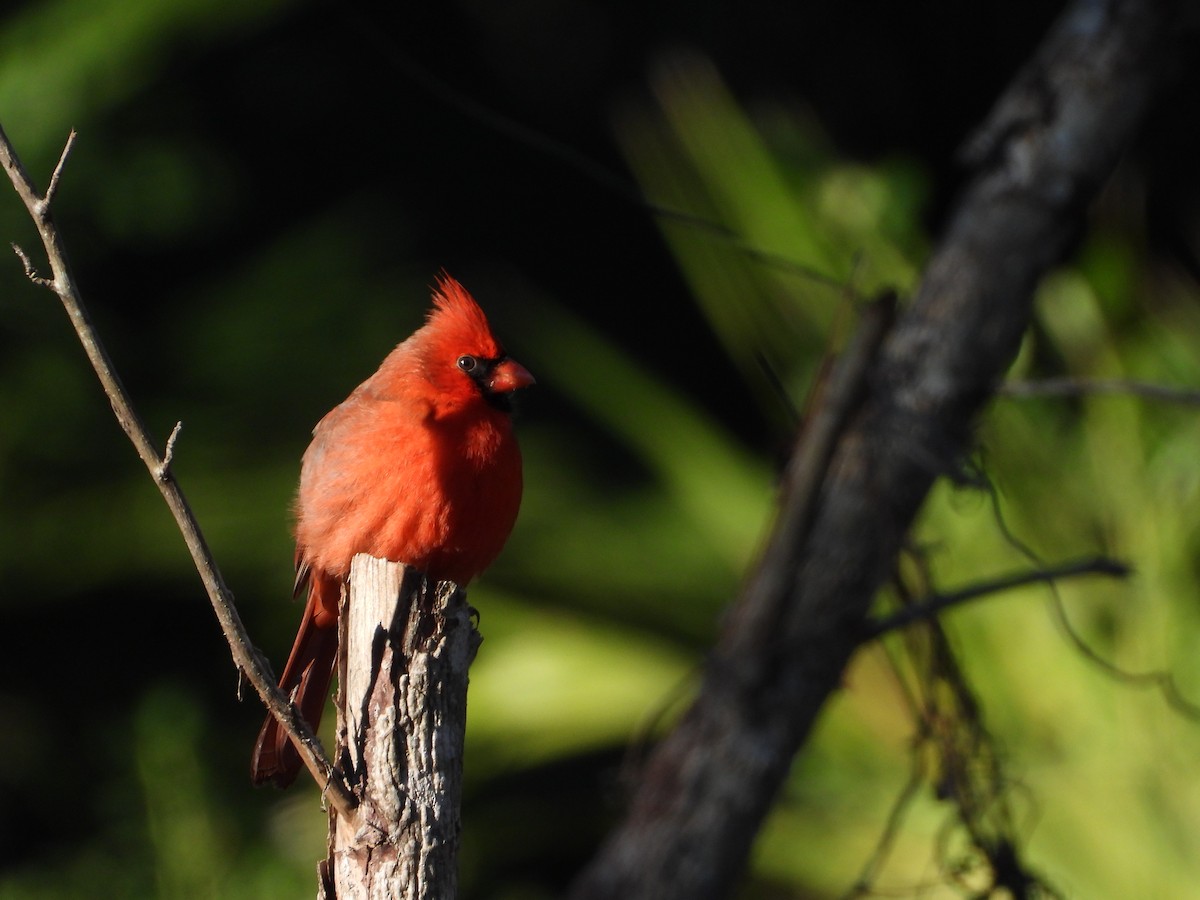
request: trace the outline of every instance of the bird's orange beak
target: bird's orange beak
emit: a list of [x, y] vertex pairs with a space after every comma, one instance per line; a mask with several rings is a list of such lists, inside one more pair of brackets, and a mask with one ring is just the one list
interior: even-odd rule
[[500, 394], [512, 392], [535, 384], [536, 380], [528, 370], [512, 359], [506, 358], [495, 365], [485, 387], [489, 393]]

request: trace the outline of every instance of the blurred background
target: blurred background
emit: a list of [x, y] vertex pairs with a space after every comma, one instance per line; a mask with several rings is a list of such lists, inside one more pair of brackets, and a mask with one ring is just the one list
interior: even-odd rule
[[[126, 384], [159, 442], [182, 420], [174, 465], [254, 638], [279, 669], [295, 634], [289, 504], [310, 428], [422, 320], [433, 278], [444, 267], [479, 297], [510, 351], [539, 377], [518, 414], [528, 484], [521, 518], [505, 554], [471, 590], [485, 640], [472, 671], [461, 879], [464, 897], [530, 899], [556, 896], [620, 812], [625, 774], [686, 701], [708, 646], [769, 523], [775, 471], [823, 352], [853, 325], [856, 304], [887, 286], [910, 292], [961, 179], [954, 154], [1061, 8], [1041, 2], [601, 3], [585, 0], [372, 5], [269, 0], [40, 0], [8, 3], [0, 15], [0, 123], [43, 186], [71, 127], [81, 134], [54, 206], [85, 298]], [[0, 897], [311, 897], [326, 824], [315, 788], [252, 790], [247, 760], [263, 710], [249, 690], [239, 703], [236, 672], [172, 519], [113, 418], [57, 301], [0, 254], [0, 602], [6, 638], [0, 673]], [[975, 603], [947, 615], [947, 628], [996, 742], [1015, 830], [1029, 863], [1068, 896], [1186, 897], [1200, 879], [1200, 725], [1093, 667], [1064, 638], [1041, 587]], [[1064, 609], [1097, 652], [1132, 670], [1171, 670], [1185, 695], [1200, 700], [1197, 410], [1121, 396], [997, 401], [980, 427], [978, 463], [1012, 532], [1047, 561], [1106, 551], [1137, 566], [1128, 583], [1081, 580], [1061, 587]], [[1036, 319], [1012, 376], [1130, 377], [1177, 385], [1200, 385], [1200, 225], [1193, 71], [1164, 97], [1104, 195], [1076, 252], [1040, 289]], [[911, 771], [916, 726], [904, 685], [903, 645], [895, 638], [860, 652], [757, 843], [745, 898], [835, 898], [850, 888], [872, 855]], [[939, 587], [956, 587], [1029, 565], [1002, 533], [988, 491], [944, 484], [933, 495], [913, 538]], [[955, 896], [953, 815], [930, 778], [911, 797], [874, 886], [889, 895]], [[42, 256], [17, 196], [0, 187], [0, 236]]]

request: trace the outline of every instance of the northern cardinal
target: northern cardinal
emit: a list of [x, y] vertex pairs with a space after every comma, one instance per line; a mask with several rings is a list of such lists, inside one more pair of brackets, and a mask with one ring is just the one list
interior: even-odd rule
[[[493, 561], [512, 531], [522, 495], [521, 460], [510, 417], [512, 392], [535, 383], [532, 374], [507, 355], [493, 335], [482, 310], [458, 282], [444, 274], [438, 282], [426, 324], [388, 354], [379, 369], [319, 422], [303, 459], [296, 505], [296, 594], [308, 587], [308, 597], [301, 624], [280, 683], [315, 732], [324, 709], [336, 660], [338, 603], [354, 555], [362, 553], [404, 563], [437, 580], [450, 580], [463, 587]], [[296, 749], [273, 716], [266, 717], [252, 759], [252, 782], [288, 786], [302, 766]]]

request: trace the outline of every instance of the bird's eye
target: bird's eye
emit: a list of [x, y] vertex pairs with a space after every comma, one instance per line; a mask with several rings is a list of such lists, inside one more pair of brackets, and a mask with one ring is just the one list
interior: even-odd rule
[[458, 358], [457, 363], [458, 367], [465, 373], [471, 374], [478, 367], [478, 361], [475, 356], [465, 355]]

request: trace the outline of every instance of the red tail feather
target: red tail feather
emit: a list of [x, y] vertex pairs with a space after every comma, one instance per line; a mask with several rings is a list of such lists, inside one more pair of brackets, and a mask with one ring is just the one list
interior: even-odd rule
[[[328, 606], [331, 598], [335, 616], [340, 584], [323, 580], [313, 580], [301, 625], [280, 682], [281, 689], [293, 698], [303, 717], [315, 734], [318, 729], [327, 700], [337, 655], [337, 628], [328, 624]], [[268, 715], [260, 731], [252, 758], [251, 777], [255, 785], [271, 782], [280, 788], [286, 788], [294, 781], [302, 766], [299, 754], [286, 733], [273, 715]]]

